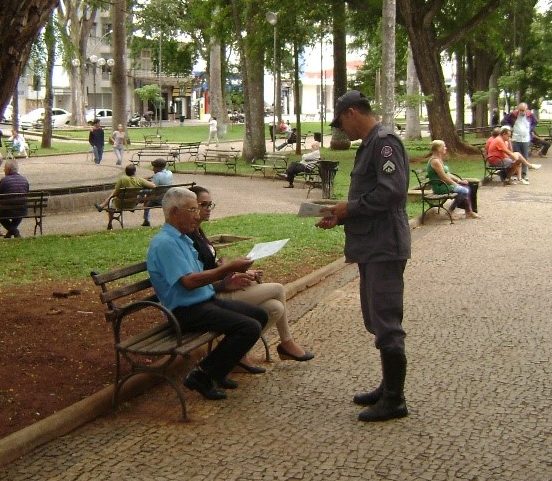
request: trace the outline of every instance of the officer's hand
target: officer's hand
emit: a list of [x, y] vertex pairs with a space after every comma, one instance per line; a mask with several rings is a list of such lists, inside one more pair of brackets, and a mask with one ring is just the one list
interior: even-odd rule
[[234, 272], [246, 272], [253, 263], [254, 261], [246, 257], [242, 257], [224, 263], [225, 267]]
[[337, 216], [330, 216], [328, 217], [323, 217], [320, 221], [315, 224], [316, 227], [324, 229], [330, 229], [334, 227], [338, 224], [338, 220]]

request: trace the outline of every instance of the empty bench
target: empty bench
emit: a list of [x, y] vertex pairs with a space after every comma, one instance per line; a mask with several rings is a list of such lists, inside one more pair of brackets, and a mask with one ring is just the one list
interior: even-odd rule
[[124, 229], [124, 216], [125, 212], [131, 212], [142, 211], [146, 209], [156, 209], [162, 207], [161, 202], [166, 191], [172, 187], [184, 187], [189, 188], [195, 185], [195, 181], [190, 183], [158, 186], [153, 189], [145, 189], [138, 187], [129, 187], [121, 188], [117, 193], [110, 196], [108, 200], [108, 206], [105, 210], [109, 213], [107, 230], [112, 230], [112, 221], [117, 221]]
[[23, 218], [27, 218], [34, 219], [35, 223], [34, 230], [35, 237], [38, 229], [41, 235], [43, 234], [43, 223], [44, 211], [48, 204], [49, 194], [43, 191], [31, 191], [27, 193], [0, 194], [0, 219]]
[[240, 152], [230, 149], [217, 149], [207, 148], [204, 154], [203, 158], [194, 161], [196, 168], [203, 168], [205, 175], [207, 172], [207, 168], [209, 165], [214, 166], [224, 167], [227, 173], [230, 172], [237, 173], [237, 162]]
[[[201, 142], [186, 142], [178, 144], [178, 148], [181, 160], [181, 161], [188, 160], [186, 161], [199, 160], [199, 151]], [[181, 156], [185, 156], [184, 158]]]
[[171, 167], [173, 171], [176, 169], [176, 162], [179, 161], [180, 153], [178, 148], [167, 146], [162, 146], [164, 147], [141, 149], [133, 153], [130, 162], [138, 166], [142, 162], [150, 162], [158, 158], [164, 159], [169, 167]]
[[262, 159], [256, 160], [251, 165], [253, 171], [251, 177], [256, 173], [262, 173], [263, 177], [266, 177], [267, 170], [275, 178], [278, 173], [283, 173], [286, 171], [288, 164], [288, 158], [285, 154], [273, 153], [265, 153]]

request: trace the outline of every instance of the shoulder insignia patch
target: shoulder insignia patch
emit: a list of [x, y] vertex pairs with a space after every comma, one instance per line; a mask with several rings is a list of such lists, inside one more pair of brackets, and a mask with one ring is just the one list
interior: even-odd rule
[[395, 163], [390, 160], [388, 160], [383, 164], [382, 169], [383, 173], [387, 174], [389, 175], [394, 173], [396, 169], [396, 167]]
[[386, 145], [382, 148], [381, 153], [381, 155], [385, 158], [389, 157], [393, 154], [393, 150], [391, 146], [387, 145]]

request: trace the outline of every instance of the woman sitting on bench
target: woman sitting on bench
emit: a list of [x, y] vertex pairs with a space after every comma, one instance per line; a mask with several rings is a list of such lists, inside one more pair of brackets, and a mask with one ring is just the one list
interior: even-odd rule
[[[250, 284], [242, 290], [216, 293], [218, 297], [246, 302], [263, 308], [268, 314], [269, 318], [263, 332], [276, 323], [281, 342], [277, 347], [278, 356], [283, 360], [307, 361], [315, 357], [312, 353], [305, 351], [299, 344], [294, 341], [289, 329], [284, 288], [280, 283], [261, 283], [262, 271], [252, 270], [243, 273], [237, 273], [233, 275], [244, 276]], [[205, 270], [213, 269], [222, 263], [223, 259], [217, 259], [215, 250], [199, 225], [197, 229], [193, 234], [188, 235], [192, 240]], [[194, 186], [189, 189], [197, 195], [197, 200], [200, 211], [200, 223], [209, 220], [211, 211], [214, 207], [209, 190], [199, 186]], [[259, 374], [265, 372], [264, 368], [251, 365], [246, 357], [238, 365], [244, 370], [252, 374]]]
[[466, 218], [479, 218], [480, 216], [472, 210], [470, 191], [468, 182], [457, 177], [449, 173], [448, 166], [443, 162], [447, 152], [445, 142], [441, 140], [434, 140], [431, 144], [431, 157], [427, 165], [427, 175], [432, 187], [434, 194], [447, 194], [451, 192], [457, 193], [457, 197], [454, 199], [450, 209], [451, 213], [457, 207], [464, 209]]

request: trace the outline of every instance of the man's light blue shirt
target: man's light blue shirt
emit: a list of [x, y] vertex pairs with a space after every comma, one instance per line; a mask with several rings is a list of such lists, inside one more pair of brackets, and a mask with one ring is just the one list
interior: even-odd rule
[[191, 239], [166, 222], [160, 231], [151, 241], [147, 255], [147, 270], [156, 293], [162, 304], [170, 310], [180, 306], [188, 306], [200, 303], [210, 299], [216, 294], [211, 284], [190, 290], [186, 289], [180, 281], [182, 277], [192, 273], [198, 273], [203, 271], [203, 264], [198, 258], [198, 253], [194, 248]]
[[164, 170], [157, 172], [153, 175], [151, 179], [153, 183], [157, 186], [170, 185], [172, 185], [173, 181], [173, 174], [170, 170], [165, 169]]

